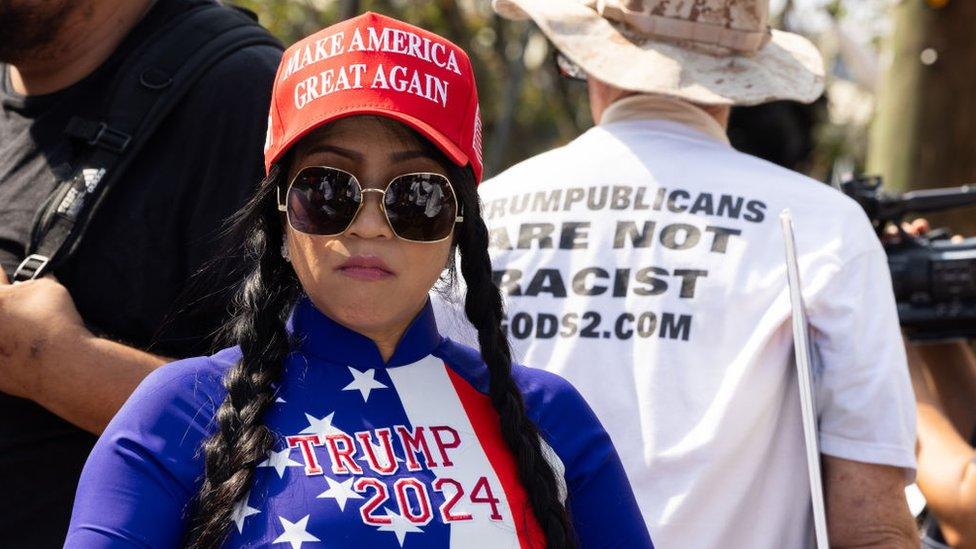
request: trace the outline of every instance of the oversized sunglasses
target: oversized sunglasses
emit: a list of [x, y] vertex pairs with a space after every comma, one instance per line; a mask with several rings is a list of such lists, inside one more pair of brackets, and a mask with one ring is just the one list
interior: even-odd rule
[[381, 197], [381, 208], [390, 227], [397, 237], [407, 241], [431, 243], [447, 239], [452, 235], [455, 223], [462, 222], [456, 196], [449, 179], [443, 175], [434, 173], [411, 173], [397, 176], [383, 189], [364, 188], [353, 174], [336, 168], [321, 166], [310, 166], [301, 169], [291, 182], [282, 201], [280, 187], [278, 191], [278, 208], [287, 215], [288, 224], [296, 231], [311, 235], [336, 236], [345, 232], [352, 224], [362, 209], [365, 193], [379, 193]]

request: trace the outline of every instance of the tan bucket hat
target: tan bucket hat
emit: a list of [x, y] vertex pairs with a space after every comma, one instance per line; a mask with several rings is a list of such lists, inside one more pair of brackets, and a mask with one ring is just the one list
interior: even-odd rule
[[812, 102], [822, 94], [824, 83], [823, 59], [815, 46], [800, 35], [769, 29], [769, 0], [493, 0], [493, 8], [503, 17], [515, 20], [532, 19], [563, 54], [595, 78], [625, 90], [667, 95], [702, 104], [721, 105], [752, 105], [780, 99]]

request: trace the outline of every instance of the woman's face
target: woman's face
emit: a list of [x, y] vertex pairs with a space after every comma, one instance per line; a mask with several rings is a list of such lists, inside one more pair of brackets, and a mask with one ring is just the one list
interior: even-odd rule
[[[287, 242], [293, 267], [304, 289], [317, 308], [342, 325], [376, 340], [393, 338], [397, 339], [425, 304], [430, 290], [447, 264], [451, 248], [451, 238], [435, 243], [409, 242], [396, 237], [385, 217], [381, 206], [382, 194], [370, 192], [362, 195], [365, 202], [355, 219], [345, 232], [337, 236], [318, 236], [301, 233], [287, 226]], [[290, 182], [303, 167], [326, 166], [341, 169], [354, 175], [365, 189], [385, 189], [388, 183], [399, 175], [420, 172], [429, 172], [447, 175], [443, 167], [426, 153], [410, 133], [374, 117], [352, 117], [339, 120], [305, 138], [296, 146], [288, 178]]]

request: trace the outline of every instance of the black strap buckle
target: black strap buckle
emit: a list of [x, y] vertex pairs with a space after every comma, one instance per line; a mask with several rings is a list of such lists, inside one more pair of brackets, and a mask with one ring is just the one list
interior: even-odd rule
[[13, 282], [22, 282], [38, 278], [50, 261], [49, 257], [39, 254], [32, 254], [23, 260], [13, 275]]
[[88, 145], [98, 146], [120, 155], [125, 150], [131, 140], [131, 136], [120, 131], [112, 129], [103, 122], [99, 123], [97, 132], [93, 138], [87, 141]]

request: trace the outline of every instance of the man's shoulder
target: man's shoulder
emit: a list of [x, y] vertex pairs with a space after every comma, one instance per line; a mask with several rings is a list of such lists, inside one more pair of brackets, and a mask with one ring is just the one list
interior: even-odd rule
[[[555, 169], [563, 170], [572, 169], [572, 165], [586, 160], [578, 155], [581, 148], [592, 146], [593, 130], [589, 130], [568, 143], [548, 150], [525, 159], [507, 168], [484, 183], [481, 190], [491, 189], [508, 185], [517, 185], [521, 186]], [[588, 158], [592, 160], [592, 156]]]
[[794, 171], [758, 157], [747, 154], [730, 147], [723, 148], [710, 151], [707, 155], [701, 155], [717, 162], [698, 167], [703, 171], [726, 172], [737, 175], [748, 174], [755, 178], [793, 184], [802, 192], [808, 192], [820, 194], [827, 196], [838, 194], [835, 189], [799, 172]]
[[[244, 82], [256, 79], [266, 80], [269, 76], [273, 80], [282, 56], [282, 50], [269, 45], [248, 45], [233, 52], [216, 62], [202, 79], [203, 82], [224, 83], [241, 86]], [[247, 90], [237, 89], [242, 92]]]
[[759, 182], [782, 183], [786, 185], [775, 188], [791, 195], [798, 193], [802, 196], [814, 197], [833, 202], [837, 206], [859, 208], [854, 200], [846, 196], [837, 188], [798, 172], [778, 165], [763, 159], [730, 148], [725, 150], [719, 158], [725, 161], [711, 168], [717, 171], [727, 172], [731, 175], [746, 176]]
[[840, 227], [860, 230], [869, 233], [873, 231], [866, 213], [859, 204], [836, 187], [764, 160], [741, 153], [735, 153], [741, 157], [742, 169], [741, 176], [748, 177], [754, 173], [760, 182], [768, 182], [767, 192], [782, 197], [794, 217], [799, 219], [808, 218], [812, 221], [817, 220], [822, 224], [830, 222], [841, 222]]
[[[208, 116], [220, 115], [222, 110], [241, 109], [252, 103], [262, 106], [261, 111], [266, 111], [275, 74], [283, 52], [280, 48], [274, 45], [269, 33], [267, 42], [256, 43], [253, 38], [268, 31], [254, 23], [246, 39], [231, 49], [227, 43], [222, 51], [210, 50], [205, 70], [192, 84], [176, 109], [187, 109], [197, 105], [209, 111]], [[166, 17], [159, 17], [168, 24], [177, 24], [170, 32], [177, 32], [177, 38], [183, 37], [194, 40], [197, 34], [210, 32], [202, 22], [192, 23], [178, 17], [198, 13], [194, 10], [209, 4], [196, 0], [171, 0]], [[234, 20], [245, 17], [230, 7], [212, 5], [204, 11], [211, 15], [211, 20]], [[201, 51], [190, 54], [197, 57], [208, 48], [204, 46]], [[149, 43], [145, 47], [150, 50], [160, 46]], [[161, 39], [158, 33], [151, 40], [158, 43]], [[235, 112], [236, 117], [249, 113]]]
[[[211, 66], [190, 89], [182, 106], [186, 108], [201, 105], [209, 110], [215, 108], [210, 115], [219, 115], [222, 110], [234, 116], [253, 117], [263, 120], [269, 102], [274, 79], [281, 56], [281, 51], [271, 46], [263, 45], [251, 45], [234, 51]], [[244, 109], [252, 109], [260, 112], [252, 112]]]
[[[264, 80], [273, 80], [282, 52], [281, 48], [271, 45], [270, 34], [268, 43], [257, 43], [253, 39], [258, 33], [268, 33], [266, 29], [254, 23], [250, 33], [236, 35], [242, 37], [233, 49], [229, 43], [223, 43], [221, 48], [208, 49], [208, 45], [214, 44], [214, 26], [248, 18], [234, 9], [208, 0], [167, 0], [158, 2], [140, 24], [130, 31], [129, 35], [112, 57], [120, 62], [112, 63], [113, 72], [132, 67], [134, 57], [159, 56], [167, 57], [172, 52], [161, 48], [172, 41], [204, 44], [198, 50], [173, 55], [185, 56], [186, 60], [205, 60], [206, 70], [193, 81], [191, 90], [203, 87], [226, 89], [231, 85], [237, 95], [252, 95], [251, 86], [244, 85], [248, 81], [259, 84]], [[195, 19], [191, 16], [205, 14], [209, 17]], [[178, 59], [171, 59], [170, 64]]]

